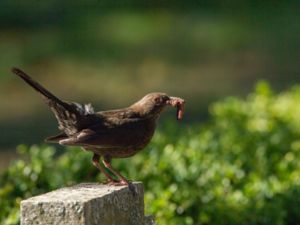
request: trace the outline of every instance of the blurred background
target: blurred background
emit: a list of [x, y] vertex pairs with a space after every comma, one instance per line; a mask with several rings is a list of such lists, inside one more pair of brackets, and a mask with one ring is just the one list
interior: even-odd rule
[[[13, 66], [21, 68], [59, 97], [66, 100], [93, 104], [97, 111], [128, 106], [149, 92], [159, 91], [182, 97], [187, 101], [186, 112], [183, 124], [178, 125], [175, 120], [175, 109], [170, 109], [164, 114], [157, 133], [147, 150], [131, 159], [116, 161], [117, 167], [127, 176], [144, 182], [146, 193], [146, 212], [156, 215], [161, 224], [197, 224], [238, 225], [243, 224], [290, 225], [299, 224], [300, 186], [300, 116], [300, 66], [300, 1], [261, 1], [255, 0], [235, 1], [182, 1], [158, 0], [150, 1], [66, 0], [28, 1], [0, 0], [0, 7], [0, 182], [0, 224], [11, 225], [19, 224], [19, 204], [22, 199], [63, 186], [85, 181], [100, 181], [100, 175], [90, 163], [90, 155], [78, 150], [58, 151], [41, 144], [44, 138], [57, 133], [57, 124], [55, 118], [37, 93], [11, 72]], [[23, 144], [17, 152], [16, 146]], [[267, 81], [256, 85], [259, 80]]]
[[[249, 92], [258, 79], [266, 79], [271, 82], [272, 86], [279, 90], [299, 81], [300, 31], [299, 1], [212, 1], [184, 1], [155, 1], [140, 3], [140, 1], [70, 1], [51, 0], [43, 1], [29, 0], [25, 2], [20, 1], [2, 0], [0, 6], [0, 97], [1, 104], [0, 117], [0, 159], [5, 159], [4, 155], [14, 157], [15, 148], [18, 143], [30, 144], [42, 142], [43, 138], [56, 132], [56, 121], [37, 94], [10, 72], [12, 66], [20, 67], [31, 75], [58, 96], [66, 100], [82, 102], [91, 102], [97, 110], [101, 110], [127, 106], [149, 92], [160, 91], [183, 97], [188, 101], [186, 123], [206, 119], [208, 103], [227, 95], [243, 95]], [[1, 162], [1, 168], [8, 161]]]

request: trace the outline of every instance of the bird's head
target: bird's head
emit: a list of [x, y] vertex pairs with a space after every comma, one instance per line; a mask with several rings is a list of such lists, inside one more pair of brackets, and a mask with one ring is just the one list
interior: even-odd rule
[[141, 115], [149, 117], [154, 117], [154, 118], [158, 117], [165, 107], [169, 105], [177, 108], [177, 119], [180, 120], [183, 118], [183, 114], [184, 106], [185, 101], [182, 99], [178, 97], [171, 97], [164, 93], [154, 92], [156, 93], [150, 93], [145, 96], [140, 100], [133, 105], [141, 114]]

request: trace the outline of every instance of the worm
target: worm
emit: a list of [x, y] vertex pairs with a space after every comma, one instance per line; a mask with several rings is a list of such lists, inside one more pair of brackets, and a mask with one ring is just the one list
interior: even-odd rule
[[184, 102], [178, 102], [177, 105], [177, 120], [182, 120], [183, 119], [184, 109]]

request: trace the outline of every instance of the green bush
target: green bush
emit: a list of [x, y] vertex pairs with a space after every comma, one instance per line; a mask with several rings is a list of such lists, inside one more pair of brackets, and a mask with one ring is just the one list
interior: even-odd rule
[[[211, 119], [202, 125], [191, 125], [184, 127], [172, 121], [164, 124], [156, 134], [154, 139], [147, 149], [132, 158], [114, 161], [115, 166], [119, 169], [128, 177], [143, 181], [145, 186], [145, 200], [147, 213], [154, 214], [159, 224], [174, 224], [253, 225], [287, 225], [298, 224], [300, 218], [300, 86], [279, 94], [274, 94], [266, 83], [262, 82], [257, 85], [256, 90], [245, 99], [230, 97], [214, 104], [210, 108]], [[57, 157], [54, 148], [45, 146], [28, 148], [21, 146], [18, 151], [23, 155], [22, 160], [15, 161], [0, 177], [0, 221], [4, 224], [17, 224], [19, 220], [19, 204], [22, 199], [60, 187], [86, 181], [100, 181], [102, 178], [90, 162], [92, 155], [77, 148], [72, 148]]]

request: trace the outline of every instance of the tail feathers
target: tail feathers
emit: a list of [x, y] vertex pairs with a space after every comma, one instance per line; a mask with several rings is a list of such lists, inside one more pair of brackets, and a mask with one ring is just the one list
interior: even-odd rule
[[67, 134], [68, 135], [72, 135], [79, 131], [79, 130], [84, 128], [93, 122], [100, 119], [90, 115], [94, 113], [94, 108], [89, 104], [81, 104], [73, 102], [66, 102], [59, 99], [41, 85], [32, 79], [31, 77], [21, 70], [17, 68], [13, 68], [12, 71], [14, 73], [24, 80], [28, 84], [42, 95], [45, 101], [50, 108], [54, 114], [58, 121], [60, 131], [61, 129], [65, 133], [59, 135], [47, 138], [46, 141], [53, 142], [57, 142], [61, 139], [65, 138]]
[[68, 136], [64, 133], [60, 133], [60, 134], [53, 136], [48, 137], [45, 139], [45, 143], [46, 142], [52, 143], [51, 142], [57, 143], [61, 140], [68, 138]]
[[45, 97], [52, 100], [56, 101], [60, 103], [62, 103], [62, 101], [55, 96], [45, 88], [34, 80], [31, 77], [21, 70], [17, 68], [12, 68], [12, 72], [17, 75], [21, 78], [28, 84]]

